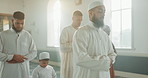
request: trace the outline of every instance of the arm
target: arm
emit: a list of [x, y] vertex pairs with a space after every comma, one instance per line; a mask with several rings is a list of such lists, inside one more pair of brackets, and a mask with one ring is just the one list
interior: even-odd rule
[[117, 56], [115, 48], [113, 44], [110, 40], [110, 38], [108, 44], [109, 44], [109, 48], [108, 55], [111, 60], [111, 64], [113, 64], [115, 61], [116, 56]]
[[88, 51], [87, 48], [88, 50], [89, 36], [87, 32], [89, 31], [85, 31], [81, 30], [82, 31], [77, 31], [73, 38], [73, 58], [75, 65], [86, 68], [93, 70], [109, 70], [110, 64], [110, 60], [108, 56], [100, 55], [95, 56], [95, 58], [93, 58], [89, 55], [87, 51]]
[[57, 78], [57, 76], [54, 69], [52, 67], [52, 78]]
[[38, 73], [36, 69], [34, 69], [32, 74], [32, 78], [39, 78], [39, 77]]
[[70, 43], [68, 39], [69, 35], [68, 37], [68, 31], [65, 29], [63, 29], [63, 30], [60, 37], [60, 48], [62, 52], [71, 52], [72, 50], [71, 41]]
[[34, 59], [37, 55], [37, 51], [36, 46], [34, 42], [34, 41], [30, 35], [31, 42], [30, 40], [29, 53], [26, 55], [24, 56], [28, 59], [27, 60], [31, 61], [30, 60]]
[[3, 52], [4, 51], [3, 48], [3, 42], [1, 34], [0, 35], [0, 61], [3, 61], [4, 62], [12, 60], [13, 56], [14, 55], [9, 55]]

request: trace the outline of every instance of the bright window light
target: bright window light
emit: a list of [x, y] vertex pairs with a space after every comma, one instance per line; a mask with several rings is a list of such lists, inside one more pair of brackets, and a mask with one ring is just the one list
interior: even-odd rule
[[[59, 43], [60, 29], [61, 14], [61, 8], [60, 1], [58, 0], [57, 1], [49, 2], [48, 7], [47, 11], [48, 10], [47, 14], [48, 18], [47, 17], [48, 22], [47, 20], [48, 23], [47, 32], [47, 46], [52, 47], [59, 47]], [[55, 4], [53, 5], [53, 7], [51, 3]]]
[[132, 10], [131, 5], [131, 0], [112, 0], [111, 3], [112, 10], [111, 8], [112, 14], [112, 40], [116, 48], [124, 48], [131, 49], [132, 47], [132, 25], [131, 21], [132, 23], [131, 8]]

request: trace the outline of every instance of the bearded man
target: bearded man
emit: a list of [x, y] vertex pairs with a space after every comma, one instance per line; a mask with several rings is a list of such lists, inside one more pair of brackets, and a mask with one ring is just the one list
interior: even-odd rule
[[0, 72], [0, 78], [29, 78], [30, 73], [29, 68], [29, 61], [35, 58], [37, 54], [36, 46], [35, 45], [34, 41], [29, 33], [23, 29], [24, 27], [25, 18], [25, 14], [23, 12], [17, 11], [15, 13], [14, 11], [12, 22], [12, 28], [8, 30], [4, 31], [3, 30], [0, 34], [0, 59], [1, 63]]
[[89, 18], [90, 22], [88, 25], [84, 26], [77, 30], [73, 37], [73, 44], [72, 42], [73, 50], [73, 78], [110, 78], [110, 70], [109, 72], [110, 67], [115, 61], [116, 53], [114, 53], [114, 50], [111, 42], [108, 36], [102, 29], [103, 25], [104, 27], [104, 22], [105, 8], [102, 2], [98, 1], [91, 2], [88, 8]]

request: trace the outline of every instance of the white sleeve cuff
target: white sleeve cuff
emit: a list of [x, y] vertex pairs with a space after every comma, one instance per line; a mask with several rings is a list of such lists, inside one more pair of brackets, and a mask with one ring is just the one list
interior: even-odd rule
[[12, 60], [12, 59], [14, 55], [8, 55], [7, 60], [8, 61]]

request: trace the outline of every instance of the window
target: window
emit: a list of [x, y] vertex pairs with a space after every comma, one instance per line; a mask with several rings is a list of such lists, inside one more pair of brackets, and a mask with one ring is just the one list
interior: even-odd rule
[[48, 24], [47, 31], [47, 46], [52, 47], [59, 47], [59, 43], [60, 31], [60, 26], [61, 14], [61, 10], [60, 1], [58, 0], [50, 0], [48, 4], [47, 12], [48, 10], [47, 15], [48, 19], [47, 17], [47, 24], [48, 22], [47, 26]]
[[111, 20], [112, 24], [112, 29], [111, 27], [112, 31], [112, 40], [116, 48], [124, 48], [131, 49], [132, 47], [132, 40], [131, 42], [132, 36], [132, 26], [131, 21], [132, 23], [131, 19], [132, 21], [131, 17], [132, 19], [131, 14], [131, 0], [112, 0], [111, 3], [112, 21]]

